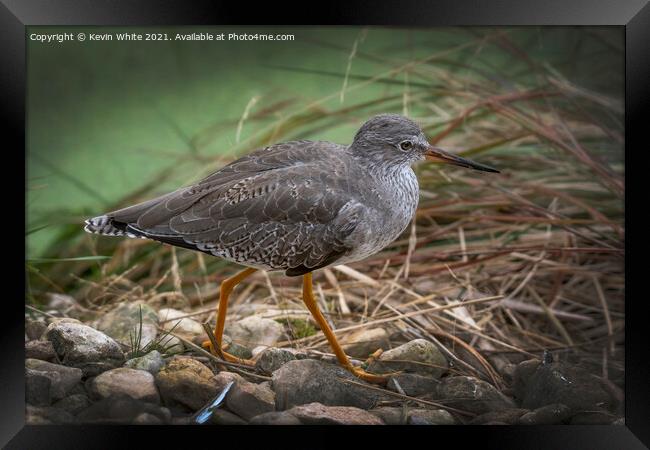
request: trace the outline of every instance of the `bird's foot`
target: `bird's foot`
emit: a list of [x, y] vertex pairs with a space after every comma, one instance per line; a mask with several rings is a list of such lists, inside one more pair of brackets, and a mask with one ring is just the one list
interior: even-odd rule
[[370, 373], [360, 368], [356, 367], [350, 367], [347, 369], [356, 376], [364, 381], [375, 384], [386, 385], [389, 379], [389, 377], [385, 375], [379, 375]]
[[210, 340], [202, 342], [202, 347], [207, 350], [214, 355], [223, 359], [228, 362], [251, 366], [255, 366], [255, 361], [250, 359], [246, 359], [240, 358], [230, 354], [223, 350], [224, 347], [227, 348], [227, 345], [222, 347], [221, 351], [216, 351], [212, 344]]

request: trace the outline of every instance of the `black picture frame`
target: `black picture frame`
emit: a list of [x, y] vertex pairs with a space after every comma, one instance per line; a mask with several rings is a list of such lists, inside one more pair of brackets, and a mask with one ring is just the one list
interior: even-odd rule
[[169, 446], [175, 441], [198, 446], [201, 438], [211, 439], [214, 445], [226, 444], [228, 438], [244, 442], [256, 437], [267, 443], [289, 445], [287, 438], [310, 448], [332, 446], [343, 440], [356, 445], [370, 446], [368, 439], [387, 440], [389, 435], [411, 446], [418, 442], [447, 442], [453, 446], [471, 441], [486, 448], [508, 448], [635, 449], [650, 446], [650, 399], [647, 387], [650, 374], [646, 352], [647, 346], [641, 304], [646, 300], [632, 282], [644, 267], [631, 263], [631, 258], [644, 254], [644, 248], [626, 248], [626, 299], [626, 313], [626, 349], [625, 426], [463, 427], [422, 427], [334, 428], [305, 427], [294, 429], [264, 427], [260, 432], [242, 433], [242, 429], [199, 427], [67, 426], [25, 426], [23, 324], [22, 304], [25, 282], [24, 266], [12, 255], [21, 251], [21, 244], [10, 233], [21, 233], [24, 226], [24, 199], [21, 195], [19, 162], [25, 150], [25, 27], [31, 25], [176, 25], [273, 24], [441, 26], [470, 25], [489, 26], [538, 25], [611, 25], [625, 28], [626, 48], [626, 154], [626, 232], [640, 235], [644, 219], [632, 220], [633, 206], [644, 206], [644, 200], [634, 200], [644, 187], [632, 188], [634, 170], [645, 170], [639, 153], [646, 149], [644, 134], [650, 95], [650, 9], [647, 0], [510, 0], [504, 1], [440, 0], [427, 2], [413, 0], [366, 2], [359, 0], [320, 5], [263, 3], [165, 0], [3, 0], [0, 6], [0, 79], [3, 138], [2, 205], [3, 243], [11, 252], [3, 252], [5, 284], [12, 288], [3, 291], [1, 339], [2, 359], [0, 363], [0, 446], [17, 449], [58, 448], [119, 448], [135, 446], [136, 434], [154, 435]]

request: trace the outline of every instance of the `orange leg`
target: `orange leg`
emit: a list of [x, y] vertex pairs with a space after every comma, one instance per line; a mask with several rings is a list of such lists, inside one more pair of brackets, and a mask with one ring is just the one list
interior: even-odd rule
[[359, 378], [372, 383], [380, 384], [384, 384], [388, 381], [386, 377], [377, 375], [371, 374], [359, 368], [353, 367], [347, 356], [341, 347], [323, 315], [320, 311], [313, 294], [312, 283], [312, 274], [308, 273], [303, 276], [303, 301], [323, 332], [331, 346], [340, 364]]
[[[215, 339], [219, 347], [221, 348], [229, 297], [231, 292], [238, 284], [257, 270], [253, 268], [248, 268], [221, 282], [220, 295], [216, 322], [216, 326], [214, 332]], [[221, 351], [225, 360], [231, 362], [254, 365], [253, 361], [241, 359], [225, 352]], [[213, 354], [220, 355], [213, 347], [210, 340], [203, 342], [203, 347], [210, 350]]]

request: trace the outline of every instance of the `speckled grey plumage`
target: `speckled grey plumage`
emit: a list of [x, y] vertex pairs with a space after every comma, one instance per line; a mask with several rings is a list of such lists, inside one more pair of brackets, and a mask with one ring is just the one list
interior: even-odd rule
[[[361, 127], [350, 147], [327, 142], [297, 141], [281, 143], [257, 150], [231, 163], [192, 186], [182, 188], [152, 200], [103, 215], [86, 221], [86, 231], [102, 234], [142, 237], [208, 253], [242, 265], [269, 270], [285, 270], [287, 275], [300, 275], [325, 266], [361, 260], [380, 250], [399, 236], [411, 220], [418, 203], [418, 182], [410, 165], [422, 158], [427, 142], [419, 127], [409, 119], [395, 115], [380, 115], [371, 119]], [[409, 140], [415, 145], [407, 151], [399, 147], [404, 140]]]

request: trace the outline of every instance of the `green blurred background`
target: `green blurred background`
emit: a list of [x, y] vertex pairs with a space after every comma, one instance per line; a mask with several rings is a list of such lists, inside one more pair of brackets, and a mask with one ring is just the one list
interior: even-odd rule
[[[224, 162], [218, 158], [243, 153], [265, 143], [297, 138], [320, 139], [348, 144], [363, 118], [378, 112], [404, 112], [417, 119], [421, 114], [445, 116], [445, 103], [410, 101], [409, 94], [419, 77], [393, 67], [436, 55], [429, 69], [435, 80], [436, 69], [445, 73], [433, 87], [442, 91], [456, 73], [461, 79], [482, 78], [506, 91], [517, 89], [537, 77], [529, 68], [530, 61], [580, 87], [622, 102], [624, 83], [624, 36], [622, 27], [576, 27], [458, 28], [415, 29], [343, 27], [237, 27], [143, 28], [29, 27], [27, 33], [149, 32], [184, 33], [208, 31], [212, 33], [294, 33], [294, 41], [233, 41], [213, 42], [161, 41], [127, 42], [123, 41], [44, 43], [27, 40], [28, 80], [27, 106], [27, 258], [47, 257], [63, 235], [80, 232], [85, 218], [108, 211], [139, 190], [150, 195], [164, 192], [196, 180]], [[323, 115], [323, 120], [310, 127], [277, 128], [278, 119], [304, 112]], [[621, 147], [611, 147], [609, 158], [622, 162]], [[379, 110], [373, 109], [374, 99], [384, 99]], [[494, 34], [508, 36], [506, 40], [486, 39]], [[348, 104], [355, 114], [346, 114]], [[241, 119], [248, 108], [248, 119]]]

